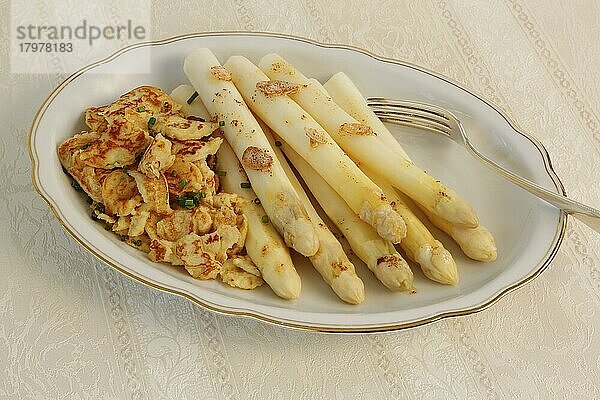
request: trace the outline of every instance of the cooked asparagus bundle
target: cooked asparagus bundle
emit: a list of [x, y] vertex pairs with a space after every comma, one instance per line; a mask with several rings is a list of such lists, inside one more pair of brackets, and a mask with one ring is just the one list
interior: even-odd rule
[[471, 207], [453, 190], [447, 187], [404, 158], [397, 148], [389, 146], [383, 141], [379, 140], [375, 132], [369, 127], [358, 122], [343, 110], [317, 86], [309, 81], [301, 72], [276, 54], [270, 54], [262, 58], [260, 67], [270, 79], [304, 85], [297, 93], [290, 94], [291, 98], [310, 114], [352, 158], [369, 167], [382, 176], [417, 202], [435, 214], [455, 224], [467, 227], [476, 227], [478, 223], [477, 217]]
[[[271, 223], [264, 221], [266, 213], [251, 188], [243, 188], [242, 183], [248, 183], [247, 176], [228, 143], [223, 142], [218, 150], [217, 169], [226, 173], [221, 179], [222, 188], [227, 192], [234, 193], [250, 200], [240, 206], [241, 207], [248, 223], [248, 231], [245, 243], [246, 250], [251, 259], [260, 271], [263, 278], [276, 294], [285, 299], [295, 299], [299, 297], [301, 286], [301, 280], [294, 267], [287, 247]], [[200, 100], [194, 97], [195, 89], [189, 85], [181, 85], [171, 92], [171, 97], [182, 106], [183, 114], [206, 118], [210, 118], [206, 109]]]
[[364, 299], [364, 285], [362, 281], [356, 274], [354, 266], [347, 257], [340, 243], [317, 213], [297, 178], [288, 163], [280, 149], [275, 146], [275, 141], [268, 127], [264, 126], [263, 130], [273, 147], [275, 153], [294, 188], [297, 192], [315, 227], [320, 241], [320, 246], [318, 252], [309, 258], [314, 267], [325, 281], [342, 300], [351, 304], [360, 304]]
[[275, 156], [259, 125], [245, 104], [241, 96], [231, 81], [231, 77], [209, 49], [199, 49], [188, 56], [184, 63], [184, 71], [204, 104], [213, 117], [218, 120], [226, 138], [244, 167], [254, 190], [260, 199], [268, 215], [282, 234], [286, 243], [300, 253], [309, 256], [315, 254], [318, 249], [318, 238], [305, 210]]
[[379, 185], [390, 200], [395, 210], [403, 216], [407, 226], [407, 235], [403, 240], [400, 245], [408, 257], [419, 264], [424, 274], [430, 279], [443, 284], [448, 284], [455, 285], [458, 281], [458, 274], [455, 262], [450, 252], [444, 248], [443, 244], [434, 238], [427, 228], [412, 212], [393, 187], [382, 178], [378, 176], [372, 171], [366, 169], [364, 170], [371, 179]]
[[[396, 148], [407, 160], [411, 160], [402, 147], [372, 110], [368, 107], [364, 98], [358, 89], [345, 73], [341, 72], [334, 75], [325, 83], [324, 88], [336, 103], [349, 114], [360, 122], [371, 127], [388, 146]], [[434, 225], [445, 232], [455, 240], [467, 256], [475, 260], [487, 262], [495, 260], [497, 255], [497, 250], [493, 237], [487, 228], [480, 225], [475, 228], [466, 228], [449, 222], [424, 207], [419, 206]]]
[[323, 179], [320, 175], [316, 173], [308, 163], [286, 143], [281, 146], [285, 153], [302, 177], [310, 190], [328, 216], [336, 225], [348, 241], [353, 251], [388, 289], [396, 291], [413, 291], [413, 274], [406, 262], [395, 249], [391, 242], [382, 238], [367, 224], [360, 219], [348, 206], [344, 201]]
[[286, 95], [300, 89], [299, 85], [283, 86], [269, 79], [262, 71], [247, 59], [241, 56], [234, 56], [229, 58], [225, 66], [232, 76], [232, 80], [251, 110], [307, 161], [348, 204], [352, 210], [368, 223], [374, 227], [381, 236], [397, 244], [405, 234], [405, 225], [400, 216], [394, 212], [381, 191], [356, 165], [317, 122], [304, 110]]

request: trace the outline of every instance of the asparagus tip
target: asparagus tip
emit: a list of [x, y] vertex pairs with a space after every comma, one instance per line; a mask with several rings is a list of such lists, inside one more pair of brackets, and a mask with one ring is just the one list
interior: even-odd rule
[[481, 225], [473, 229], [468, 229], [454, 228], [453, 232], [455, 240], [456, 240], [465, 254], [470, 258], [478, 261], [487, 262], [493, 262], [497, 257], [497, 248], [493, 237], [489, 230]]
[[299, 298], [301, 290], [301, 281], [300, 277], [294, 269], [286, 269], [287, 273], [285, 277], [281, 277], [279, 281], [279, 285], [274, 288], [272, 287], [276, 295], [287, 300], [294, 300]]
[[448, 250], [444, 248], [440, 241], [435, 241], [434, 245], [428, 245], [422, 246], [417, 255], [417, 261], [420, 265], [424, 273], [428, 278], [440, 283], [445, 284], [454, 285], [458, 283], [458, 274], [456, 264], [452, 256]]
[[319, 246], [319, 241], [313, 225], [309, 219], [295, 219], [284, 227], [284, 239], [287, 245], [305, 256], [311, 256], [317, 253]]
[[406, 236], [406, 225], [402, 217], [388, 204], [380, 205], [376, 208], [373, 208], [370, 204], [365, 203], [362, 208], [359, 217], [370, 225], [374, 227], [379, 235], [383, 238], [397, 244]]
[[435, 207], [436, 214], [452, 224], [466, 228], [476, 228], [479, 224], [478, 218], [472, 206], [459, 196], [454, 190], [444, 186], [439, 192], [439, 197]]
[[394, 253], [381, 257], [377, 260], [376, 266], [372, 269], [378, 279], [389, 289], [393, 291], [406, 291], [412, 288], [414, 276], [408, 264], [398, 253]]
[[359, 304], [363, 302], [365, 297], [364, 288], [364, 284], [360, 278], [354, 273], [352, 269], [345, 270], [333, 280], [331, 287], [338, 296], [341, 299], [345, 302], [351, 304]]

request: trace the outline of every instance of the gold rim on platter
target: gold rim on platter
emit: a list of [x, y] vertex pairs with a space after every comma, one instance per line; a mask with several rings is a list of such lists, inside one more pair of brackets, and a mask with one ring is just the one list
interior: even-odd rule
[[33, 140], [37, 131], [37, 127], [52, 100], [72, 81], [89, 70], [106, 63], [135, 48], [160, 45], [197, 37], [224, 36], [233, 36], [237, 35], [269, 37], [298, 41], [324, 48], [336, 48], [349, 50], [364, 54], [378, 61], [404, 66], [424, 73], [446, 82], [479, 99], [493, 109], [506, 120], [513, 130], [529, 140], [541, 154], [545, 169], [559, 193], [566, 195], [563, 184], [554, 170], [547, 150], [537, 139], [525, 133], [508, 113], [495, 104], [466, 88], [452, 79], [417, 65], [396, 59], [383, 57], [352, 45], [324, 43], [307, 38], [288, 34], [254, 31], [217, 31], [211, 32], [185, 34], [159, 40], [140, 42], [122, 48], [107, 57], [85, 66], [64, 79], [46, 98], [36, 113], [29, 132], [29, 154], [32, 164], [32, 180], [34, 188], [46, 202], [64, 229], [83, 247], [104, 263], [125, 275], [152, 288], [183, 297], [205, 308], [222, 314], [249, 317], [279, 326], [323, 333], [369, 333], [402, 330], [432, 323], [445, 318], [467, 315], [485, 310], [507, 294], [531, 281], [542, 273], [553, 260], [564, 238], [567, 224], [567, 213], [561, 213], [560, 220], [553, 240], [554, 244], [548, 251], [532, 273], [518, 281], [502, 289], [480, 304], [459, 310], [440, 312], [428, 317], [405, 323], [378, 326], [356, 327], [315, 326], [296, 321], [283, 319], [261, 314], [253, 310], [227, 309], [222, 306], [210, 304], [180, 289], [165, 286], [143, 278], [120, 267], [110, 260], [84, 243], [78, 236], [65, 222], [52, 203], [52, 199], [37, 183], [39, 163]]

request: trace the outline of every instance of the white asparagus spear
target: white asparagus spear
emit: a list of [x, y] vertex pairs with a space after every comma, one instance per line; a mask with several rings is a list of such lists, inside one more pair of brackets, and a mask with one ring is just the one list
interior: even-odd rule
[[247, 182], [247, 177], [235, 154], [227, 142], [223, 142], [218, 152], [217, 165], [219, 170], [226, 171], [226, 176], [222, 177], [221, 181], [224, 191], [237, 194], [250, 200], [241, 206], [248, 223], [248, 231], [245, 243], [246, 251], [261, 273], [267, 283], [278, 296], [287, 299], [295, 299], [299, 297], [301, 286], [301, 281], [293, 264], [287, 247], [271, 223], [265, 219], [266, 214], [262, 206], [254, 201], [257, 197], [251, 188], [241, 188], [241, 182]]
[[263, 85], [273, 84], [272, 90], [281, 89], [264, 74], [260, 69], [247, 59], [241, 56], [233, 56], [224, 64], [231, 74], [235, 85], [252, 111], [305, 159], [348, 204], [352, 210], [368, 223], [374, 227], [381, 236], [395, 243], [400, 242], [406, 231], [402, 218], [394, 211], [386, 200], [383, 193], [356, 165], [317, 122], [304, 110], [286, 95], [281, 93], [271, 94]]
[[[349, 77], [341, 72], [334, 75], [325, 83], [324, 88], [338, 105], [358, 121], [371, 127], [388, 146], [396, 147], [404, 156], [407, 160], [411, 160], [400, 144], [389, 131], [385, 125], [367, 105], [365, 99]], [[475, 260], [487, 262], [495, 260], [497, 256], [497, 251], [494, 239], [488, 229], [481, 225], [476, 228], [466, 228], [450, 223], [423, 207], [419, 206], [434, 225], [445, 232], [455, 240], [467, 256]]]
[[318, 87], [313, 84], [297, 69], [276, 54], [268, 54], [260, 62], [260, 67], [269, 78], [307, 86], [289, 96], [304, 109], [323, 127], [348, 155], [373, 169], [410, 197], [434, 213], [453, 223], [469, 227], [476, 227], [478, 223], [477, 217], [472, 208], [454, 191], [433, 178], [402, 156], [398, 151], [377, 138], [376, 133], [369, 127], [358, 122], [342, 109]]
[[288, 163], [280, 149], [275, 146], [275, 140], [270, 129], [259, 120], [267, 137], [273, 148], [275, 153], [309, 215], [316, 229], [320, 242], [319, 251], [309, 258], [314, 267], [320, 274], [325, 281], [342, 300], [351, 304], [360, 304], [364, 299], [364, 285], [362, 281], [356, 274], [354, 265], [350, 261], [344, 251], [342, 246], [317, 213], [297, 178]]
[[402, 215], [407, 225], [407, 235], [403, 240], [400, 245], [408, 257], [419, 264], [424, 274], [430, 279], [440, 283], [455, 285], [458, 281], [458, 274], [456, 264], [450, 252], [444, 248], [443, 244], [434, 238], [427, 228], [414, 214], [409, 208], [400, 196], [398, 192], [384, 179], [377, 175], [373, 172], [365, 168], [364, 171], [371, 179], [379, 185], [390, 200], [395, 210]]
[[406, 262], [396, 250], [391, 242], [382, 238], [367, 224], [363, 221], [353, 212], [339, 195], [312, 168], [307, 162], [286, 143], [282, 145], [283, 150], [303, 178], [306, 184], [328, 216], [336, 225], [348, 241], [353, 251], [388, 289], [396, 291], [413, 291], [413, 274]]
[[[263, 218], [266, 213], [261, 205], [254, 202], [256, 196], [252, 188], [241, 188], [241, 182], [248, 182], [248, 178], [230, 146], [227, 142], [223, 142], [219, 148], [217, 160], [218, 169], [226, 172], [226, 176], [220, 179], [224, 192], [235, 193], [252, 201], [242, 204], [242, 210], [248, 222], [248, 232], [246, 237], [245, 246], [248, 254], [261, 273], [266, 282], [278, 296], [287, 299], [298, 299], [301, 289], [301, 281], [292, 262], [288, 249], [283, 240], [270, 222], [263, 222]], [[182, 106], [184, 114], [209, 119], [209, 114], [200, 99], [196, 98], [188, 106], [187, 102], [196, 90], [191, 85], [181, 85], [171, 92], [171, 97]]]
[[244, 167], [254, 190], [260, 199], [269, 217], [282, 234], [286, 243], [300, 253], [309, 256], [315, 254], [318, 249], [318, 238], [305, 210], [276, 158], [263, 132], [230, 79], [229, 75], [209, 49], [199, 49], [188, 56], [184, 63], [184, 71], [209, 112], [219, 120], [226, 138]]

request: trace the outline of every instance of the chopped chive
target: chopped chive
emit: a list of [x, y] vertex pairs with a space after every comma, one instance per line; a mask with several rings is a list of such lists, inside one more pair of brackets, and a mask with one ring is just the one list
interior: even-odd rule
[[261, 222], [265, 224], [268, 224], [270, 221], [270, 219], [268, 215], [263, 215], [261, 218]]
[[108, 225], [105, 225], [104, 228], [106, 231], [110, 231], [111, 229], [112, 228]]
[[193, 208], [196, 204], [193, 199], [186, 199], [184, 203], [184, 207], [189, 208]]
[[254, 201], [254, 202], [256, 205], [260, 205], [261, 203], [261, 202], [259, 198], [255, 198]]
[[244, 182], [240, 183], [241, 188], [243, 188], [247, 189], [251, 188], [251, 183], [249, 182]]
[[100, 213], [104, 213], [105, 211], [105, 207], [102, 203], [98, 203], [96, 206], [96, 208]]
[[179, 184], [179, 188], [181, 189], [185, 188], [185, 187], [188, 183], [188, 181], [184, 179], [185, 180], [182, 180]]
[[137, 111], [140, 112], [144, 112], [145, 110], [145, 106], [143, 105], [141, 105], [137, 107]]
[[151, 130], [153, 126], [154, 126], [156, 122], [156, 118], [155, 117], [151, 117], [148, 121], [148, 122], [147, 126], [148, 130]]
[[171, 175], [172, 177], [176, 177], [177, 176], [177, 172], [176, 170], [172, 170]]
[[135, 246], [140, 247], [142, 245], [142, 241], [138, 239], [139, 240], [136, 240], [133, 242]]
[[276, 140], [275, 143], [276, 147], [280, 147], [282, 146], [282, 142], [278, 140]]
[[127, 166], [125, 166], [122, 168], [123, 172], [127, 173], [129, 169], [129, 167]]
[[88, 144], [84, 144], [86, 145], [82, 146], [82, 150], [84, 150], [88, 148], [89, 148], [90, 145]]
[[225, 126], [225, 121], [220, 121], [219, 124], [219, 126]]
[[198, 96], [198, 94], [199, 93], [195, 92], [188, 98], [187, 103], [188, 105], [192, 103]]
[[221, 176], [225, 176], [227, 175], [227, 171], [221, 170], [216, 170], [214, 171], [216, 175]]
[[81, 191], [82, 189], [80, 185], [77, 181], [72, 181], [71, 184], [72, 188], [76, 190], [77, 191]]
[[199, 193], [194, 193], [183, 196], [177, 198], [177, 203], [180, 207], [184, 208], [191, 209], [199, 205], [202, 197], [203, 199], [207, 195], [203, 192], [197, 192]]

